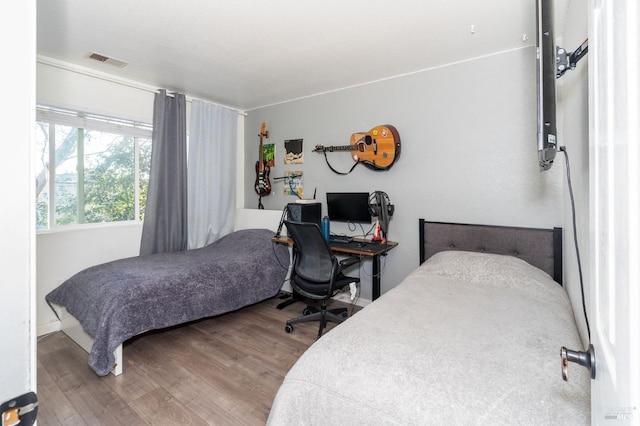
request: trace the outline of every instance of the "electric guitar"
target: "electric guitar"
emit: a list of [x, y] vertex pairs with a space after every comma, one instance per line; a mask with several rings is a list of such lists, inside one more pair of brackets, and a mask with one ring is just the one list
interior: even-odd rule
[[343, 151], [350, 151], [355, 162], [362, 162], [368, 167], [374, 170], [386, 170], [390, 168], [399, 157], [401, 149], [401, 144], [399, 135], [395, 127], [391, 125], [379, 125], [365, 133], [355, 133], [351, 135], [350, 145], [344, 146], [330, 146], [316, 145], [314, 152], [320, 153], [324, 152]]
[[259, 135], [259, 158], [256, 164], [256, 174], [255, 189], [258, 195], [263, 196], [269, 195], [271, 192], [271, 185], [269, 179], [270, 167], [264, 164], [263, 141], [263, 137], [269, 138], [269, 133], [266, 129], [266, 125], [263, 121]]

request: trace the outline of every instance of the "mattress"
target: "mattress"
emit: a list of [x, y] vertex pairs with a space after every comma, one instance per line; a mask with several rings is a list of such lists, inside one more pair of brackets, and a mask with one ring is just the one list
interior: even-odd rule
[[562, 381], [559, 352], [562, 346], [578, 348], [582, 346], [566, 291], [546, 273], [517, 258], [510, 256], [447, 250], [434, 255], [393, 289], [321, 338], [308, 349], [288, 373], [274, 400], [268, 423], [274, 425], [325, 425], [348, 424], [390, 425], [459, 424], [590, 424], [590, 380], [586, 369], [574, 368], [569, 382]]

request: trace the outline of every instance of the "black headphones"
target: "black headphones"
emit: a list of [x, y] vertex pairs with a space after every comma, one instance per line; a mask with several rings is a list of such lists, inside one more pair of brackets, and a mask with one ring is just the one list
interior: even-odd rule
[[386, 214], [390, 217], [394, 214], [395, 207], [390, 201], [389, 196], [385, 192], [379, 191], [375, 191], [370, 194], [369, 201], [369, 211], [372, 217], [377, 217], [382, 216], [383, 210], [381, 209], [386, 208]]

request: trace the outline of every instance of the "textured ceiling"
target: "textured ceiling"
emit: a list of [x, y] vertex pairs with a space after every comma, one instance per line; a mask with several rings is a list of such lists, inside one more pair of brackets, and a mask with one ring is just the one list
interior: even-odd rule
[[[451, 63], [535, 44], [535, 0], [334, 0], [312, 1], [288, 0], [38, 0], [37, 50], [39, 55], [94, 69], [117, 76], [245, 110], [411, 73]], [[122, 68], [88, 59], [91, 51], [129, 63]], [[556, 0], [557, 16], [563, 16], [568, 0]]]

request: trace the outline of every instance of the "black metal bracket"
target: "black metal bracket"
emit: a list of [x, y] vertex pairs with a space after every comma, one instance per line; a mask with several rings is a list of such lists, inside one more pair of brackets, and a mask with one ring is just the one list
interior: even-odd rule
[[285, 204], [285, 207], [284, 207], [276, 234], [274, 238], [279, 238], [281, 234], [283, 225], [284, 225], [284, 222], [288, 215], [288, 208]]
[[556, 62], [557, 66], [556, 73], [556, 78], [560, 78], [568, 69], [573, 70], [577, 67], [577, 62], [585, 56], [588, 51], [588, 38], [573, 52], [568, 52], [561, 47], [556, 47]]

